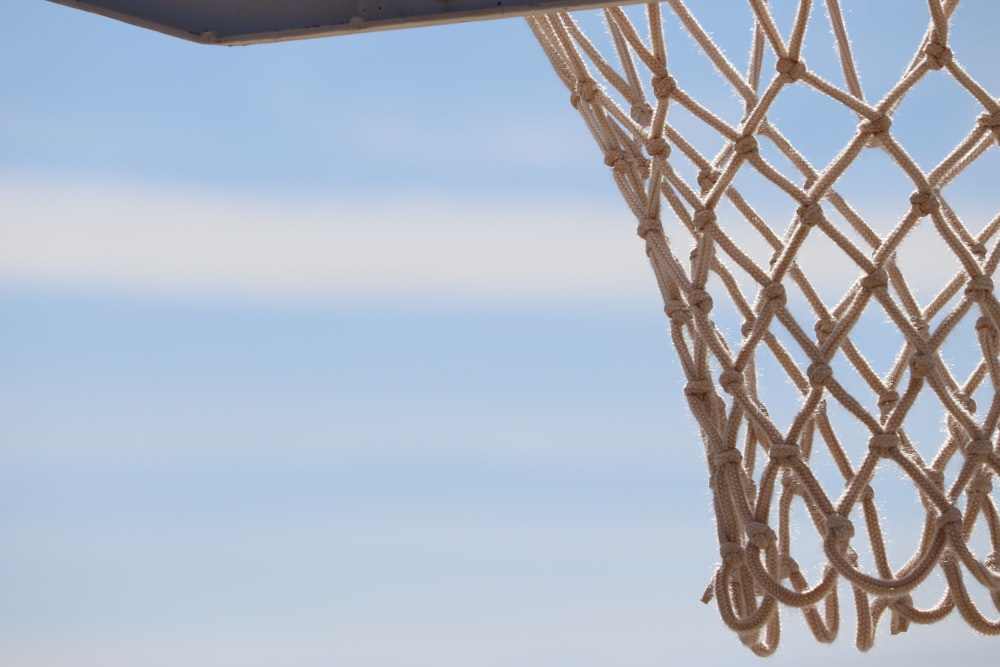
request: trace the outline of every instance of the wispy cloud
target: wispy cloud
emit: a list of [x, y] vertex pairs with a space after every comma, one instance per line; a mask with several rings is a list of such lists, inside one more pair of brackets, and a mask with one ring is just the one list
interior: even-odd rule
[[[297, 198], [101, 182], [67, 184], [59, 180], [5, 178], [0, 193], [0, 280], [10, 283], [85, 287], [187, 297], [198, 296], [281, 300], [338, 301], [412, 299], [510, 301], [523, 304], [561, 302], [606, 304], [650, 298], [655, 288], [629, 213], [618, 200], [483, 200], [483, 195], [457, 196], [447, 191], [416, 194], [387, 189], [378, 200], [368, 193], [335, 193], [321, 199]], [[928, 228], [908, 242], [899, 260], [913, 287], [930, 297], [955, 273], [955, 262], [942, 261], [941, 242]], [[828, 245], [807, 246], [800, 260], [818, 289], [835, 300], [860, 274], [850, 261], [834, 261]], [[734, 238], [746, 252], [760, 244], [760, 240], [734, 230]]]

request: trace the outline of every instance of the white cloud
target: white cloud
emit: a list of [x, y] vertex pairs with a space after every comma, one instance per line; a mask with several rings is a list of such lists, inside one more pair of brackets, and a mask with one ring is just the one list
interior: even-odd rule
[[101, 183], [72, 184], [8, 179], [0, 189], [0, 281], [87, 286], [187, 296], [206, 295], [291, 299], [450, 298], [529, 301], [619, 301], [646, 297], [654, 287], [630, 214], [617, 200], [598, 207], [589, 202], [529, 201], [482, 201], [422, 195], [416, 199], [388, 189], [381, 200], [341, 194], [324, 200], [269, 199], [246, 194], [224, 194]]

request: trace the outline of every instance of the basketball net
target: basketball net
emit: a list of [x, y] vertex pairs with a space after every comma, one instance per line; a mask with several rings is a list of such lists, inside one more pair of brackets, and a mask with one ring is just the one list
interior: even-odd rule
[[[825, 12], [802, 0], [784, 31], [766, 0], [750, 0], [749, 58], [743, 74], [681, 0], [605, 10], [607, 48], [594, 45], [574, 17], [560, 11], [527, 19], [594, 137], [638, 225], [660, 289], [686, 385], [683, 392], [703, 436], [722, 558], [704, 601], [715, 600], [723, 621], [758, 655], [772, 654], [779, 644], [781, 609], [798, 608], [817, 639], [829, 643], [839, 632], [841, 588], [853, 595], [859, 649], [870, 648], [880, 619], [888, 618], [892, 634], [957, 613], [980, 633], [1000, 635], [1000, 519], [992, 483], [1000, 468], [996, 439], [1000, 414], [1000, 308], [991, 279], [1000, 261], [1000, 215], [970, 209], [960, 217], [949, 188], [960, 175], [998, 158], [1000, 103], [962, 67], [963, 46], [949, 40], [958, 0], [930, 0], [927, 32], [908, 47], [913, 58], [895, 83], [874, 103], [863, 92], [839, 0], [826, 0]], [[902, 144], [892, 120], [924, 82], [950, 76], [953, 92], [974, 107], [967, 117], [950, 117], [964, 135], [930, 168], [921, 167]], [[776, 110], [786, 96], [804, 92], [835, 106], [848, 123], [837, 153], [820, 163], [785, 136]], [[874, 151], [884, 158], [886, 178], [905, 179], [909, 192], [881, 207], [892, 212], [889, 225], [844, 194], [854, 167]], [[668, 57], [666, 22], [682, 28], [739, 108], [731, 118], [697, 98], [698, 74], [685, 76], [685, 61]], [[928, 299], [919, 299], [923, 271], [904, 273], [903, 258], [928, 232], [937, 237], [932, 264], [956, 267]], [[802, 57], [807, 27], [811, 37], [827, 35], [839, 61], [836, 74], [823, 78]], [[889, 556], [899, 541], [879, 516], [892, 504], [920, 517], [903, 559]], [[767, 217], [769, 204], [754, 204], [763, 188], [788, 204], [785, 218]], [[809, 576], [799, 564], [811, 543], [820, 568]], [[909, 495], [881, 491], [880, 483], [897, 484], [912, 485]], [[849, 267], [831, 289], [831, 264]], [[951, 360], [973, 356], [965, 371]], [[926, 428], [927, 413], [943, 418]], [[836, 133], [817, 123], [813, 133]], [[930, 602], [914, 601], [930, 589]]]

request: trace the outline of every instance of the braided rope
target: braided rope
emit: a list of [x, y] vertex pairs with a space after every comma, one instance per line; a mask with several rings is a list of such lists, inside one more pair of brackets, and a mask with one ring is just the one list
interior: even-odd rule
[[[956, 610], [977, 632], [1000, 635], [1000, 577], [1000, 517], [991, 479], [1000, 473], [1000, 448], [995, 444], [1000, 414], [1000, 307], [991, 282], [1000, 258], [1000, 214], [975, 232], [959, 217], [945, 195], [946, 185], [1000, 144], [1000, 104], [960, 65], [961, 48], [948, 40], [958, 0], [928, 0], [928, 29], [898, 82], [874, 105], [864, 97], [839, 0], [826, 0], [826, 26], [809, 0], [801, 0], [786, 40], [765, 0], [749, 0], [753, 21], [748, 69], [741, 73], [681, 0], [645, 5], [639, 21], [619, 6], [603, 10], [611, 47], [599, 50], [569, 13], [534, 15], [527, 20], [595, 139], [638, 226], [662, 294], [674, 344], [686, 379], [685, 397], [703, 435], [722, 559], [704, 601], [716, 600], [722, 619], [755, 654], [770, 655], [779, 645], [781, 607], [798, 608], [818, 641], [831, 642], [839, 632], [839, 588], [850, 587], [857, 617], [856, 646], [869, 649], [880, 619], [888, 612], [893, 635], [914, 623], [934, 623]], [[892, 127], [893, 116], [919, 83], [927, 77], [949, 77], [982, 108], [963, 139], [931, 170], [922, 169], [901, 144]], [[818, 168], [782, 134], [768, 116], [779, 97], [806, 86], [858, 118], [854, 133], [827, 166]], [[882, 151], [914, 187], [904, 214], [884, 233], [861, 215], [838, 188], [860, 155], [869, 150]], [[744, 107], [738, 123], [728, 122], [696, 99], [669, 61], [663, 26], [668, 19], [681, 25]], [[921, 535], [907, 563], [891, 565], [876, 504], [875, 474], [888, 468], [913, 484], [923, 518]], [[954, 258], [958, 271], [924, 307], [896, 261], [921, 224], [937, 233], [940, 255]], [[825, 262], [808, 262], [803, 247], [820, 237], [855, 267], [830, 306], [810, 274]], [[750, 202], [739, 180], [750, 171], [795, 202], [794, 218], [783, 235]], [[863, 353], [862, 321], [871, 310], [888, 319], [901, 338], [895, 361], [881, 374]], [[817, 581], [809, 583], [793, 553], [793, 507], [802, 507], [817, 535], [824, 564]], [[832, 34], [844, 82], [841, 87], [808, 68], [801, 54], [809, 27]], [[965, 380], [957, 377], [942, 350], [946, 340], [964, 328], [975, 333], [977, 361]], [[933, 457], [920, 453], [934, 434], [908, 432], [930, 403], [940, 409], [948, 428]], [[710, 157], [678, 129], [677, 114], [688, 114], [721, 140], [721, 151]], [[938, 567], [944, 575], [945, 595], [930, 608], [919, 608], [912, 598]], [[767, 399], [774, 383], [791, 385], [800, 400], [795, 408]], [[724, 302], [741, 321], [739, 339], [728, 339], [717, 306]], [[754, 259], [744, 241], [748, 229], [772, 251], [767, 263]], [[820, 449], [836, 472], [832, 481], [820, 475]], [[665, 235], [664, 220], [672, 237], [690, 238], [690, 259], [681, 256], [682, 245]], [[978, 530], [992, 552], [975, 554], [973, 536]], [[637, 64], [649, 71], [648, 84], [639, 76]], [[642, 38], [635, 23], [644, 21], [648, 34]]]

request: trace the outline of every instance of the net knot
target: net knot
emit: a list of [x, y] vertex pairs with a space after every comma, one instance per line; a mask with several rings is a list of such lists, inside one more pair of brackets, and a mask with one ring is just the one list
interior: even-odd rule
[[655, 75], [652, 79], [652, 86], [655, 97], [660, 100], [668, 99], [674, 92], [677, 88], [676, 80], [667, 73]]
[[913, 355], [910, 361], [911, 372], [917, 377], [923, 377], [933, 372], [935, 365], [935, 360], [934, 355], [927, 353]]
[[703, 290], [693, 290], [688, 298], [691, 305], [699, 309], [703, 313], [707, 315], [712, 310], [713, 302], [711, 295], [707, 292]]
[[797, 212], [799, 220], [803, 225], [810, 226], [823, 222], [825, 218], [821, 204], [814, 202], [810, 202], [799, 207]]
[[1000, 128], [1000, 111], [995, 111], [993, 112], [985, 112], [977, 118], [977, 122], [982, 126], [986, 128], [993, 129]]
[[745, 531], [749, 542], [760, 549], [765, 550], [776, 542], [776, 536], [773, 530], [767, 524], [759, 522], [751, 522], [746, 525]]
[[874, 290], [886, 287], [888, 283], [888, 272], [883, 268], [879, 267], [864, 277], [861, 281], [862, 287], [867, 290]]
[[718, 452], [713, 455], [713, 462], [716, 468], [722, 467], [723, 465], [732, 464], [739, 465], [742, 461], [742, 455], [737, 449], [733, 448]]
[[980, 125], [986, 129], [991, 131], [999, 143], [1000, 141], [1000, 111], [996, 111], [992, 112], [987, 112], [980, 115], [977, 120]]
[[745, 135], [738, 140], [734, 145], [734, 147], [736, 154], [744, 157], [749, 155], [758, 151], [758, 143], [756, 137], [752, 135]]
[[833, 376], [833, 370], [829, 365], [823, 362], [817, 362], [810, 365], [807, 370], [807, 376], [810, 382], [814, 386], [824, 386], [827, 381]]
[[777, 71], [783, 76], [783, 80], [788, 83], [795, 82], [805, 74], [806, 68], [803, 62], [791, 59], [791, 58], [784, 57], [777, 60], [776, 67]]
[[665, 158], [669, 157], [671, 150], [669, 143], [662, 137], [657, 136], [651, 139], [646, 146], [647, 153], [652, 157], [661, 157]]
[[612, 148], [605, 154], [604, 161], [605, 165], [614, 169], [622, 169], [628, 164], [628, 156], [625, 151], [619, 148]]
[[942, 471], [929, 467], [924, 467], [923, 471], [927, 478], [937, 489], [943, 489], [944, 483], [944, 474]]
[[896, 433], [883, 433], [873, 435], [869, 440], [869, 450], [878, 456], [887, 458], [893, 456], [898, 450], [900, 442], [900, 436]]
[[664, 311], [667, 316], [673, 323], [683, 324], [691, 320], [691, 314], [688, 306], [685, 302], [675, 299], [665, 301]]
[[986, 276], [976, 276], [970, 280], [965, 290], [965, 294], [971, 299], [978, 302], [989, 296], [993, 291], [994, 285], [992, 280]]
[[910, 202], [913, 208], [913, 212], [919, 216], [929, 215], [937, 212], [940, 207], [940, 203], [938, 199], [933, 193], [927, 192], [915, 192], [910, 197]]
[[720, 544], [720, 555], [724, 564], [734, 567], [742, 564], [744, 551], [743, 547], [739, 544], [732, 542], [724, 542]]
[[731, 394], [744, 384], [744, 374], [735, 369], [727, 369], [722, 372], [719, 378], [719, 384], [726, 392]]
[[996, 551], [992, 551], [985, 559], [983, 564], [995, 572], [1000, 573], [1000, 552]]
[[950, 48], [936, 41], [932, 41], [925, 47], [924, 52], [928, 66], [933, 69], [937, 70], [947, 66], [952, 62], [953, 54]]
[[970, 482], [967, 489], [967, 494], [972, 495], [979, 494], [987, 497], [993, 490], [990, 473], [980, 473]]
[[830, 514], [825, 519], [826, 537], [837, 543], [844, 544], [850, 540], [855, 534], [855, 530], [852, 522], [844, 516], [837, 514]]
[[828, 319], [820, 319], [814, 326], [814, 330], [817, 336], [817, 339], [820, 344], [823, 344], [827, 338], [834, 329], [835, 325], [835, 321]]
[[781, 283], [771, 283], [764, 288], [761, 293], [762, 298], [768, 302], [773, 302], [774, 305], [781, 306], [785, 305], [787, 301], [787, 296], [785, 288]]
[[638, 236], [645, 240], [650, 233], [663, 233], [663, 228], [661, 222], [658, 218], [643, 218], [638, 224], [637, 231]]
[[940, 530], [952, 524], [962, 524], [962, 511], [953, 505], [937, 517], [935, 521], [936, 527]]
[[781, 480], [784, 487], [787, 488], [790, 493], [801, 496], [804, 495], [805, 487], [799, 478], [790, 471], [786, 471]]
[[741, 335], [744, 337], [748, 337], [752, 332], [755, 325], [756, 320], [752, 319], [744, 322], [741, 326]]
[[890, 624], [890, 631], [893, 636], [905, 632], [909, 629], [910, 621], [906, 611], [913, 611], [913, 605], [912, 596], [908, 595], [894, 597], [888, 602], [887, 606], [891, 613]]
[[712, 382], [709, 380], [691, 380], [685, 385], [684, 390], [685, 395], [690, 396], [703, 396], [711, 393], [713, 389]]
[[713, 187], [720, 177], [720, 173], [709, 167], [701, 170], [697, 177], [697, 181], [701, 189], [702, 193], [706, 192]]
[[800, 572], [800, 568], [796, 560], [788, 554], [780, 554], [778, 564], [779, 579], [785, 579], [791, 577], [792, 575]]
[[717, 216], [714, 210], [710, 209], [703, 209], [696, 212], [693, 217], [693, 225], [696, 231], [700, 233], [704, 233], [714, 226], [717, 220]]
[[899, 393], [894, 390], [888, 390], [879, 396], [877, 404], [880, 409], [886, 411], [891, 410], [898, 402], [900, 398]]
[[859, 127], [859, 131], [863, 134], [876, 136], [888, 131], [892, 123], [891, 118], [885, 114], [881, 114], [875, 118], [862, 122]]
[[864, 488], [860, 496], [860, 497], [863, 502], [874, 500], [875, 493], [873, 488], [869, 485]]
[[984, 458], [990, 455], [993, 451], [993, 443], [988, 439], [982, 438], [978, 438], [971, 441], [965, 448], [965, 456], [968, 458]]
[[642, 102], [631, 107], [630, 116], [636, 123], [643, 127], [648, 127], [651, 123], [653, 115], [653, 109], [648, 103]]
[[786, 443], [785, 444], [777, 443], [772, 444], [768, 452], [771, 461], [779, 465], [787, 465], [801, 457], [801, 451], [798, 445]]
[[571, 101], [574, 107], [578, 107], [581, 100], [587, 103], [592, 103], [600, 91], [600, 86], [594, 79], [584, 79], [578, 80], [575, 87], [575, 93], [579, 96], [575, 101], [571, 96]]

